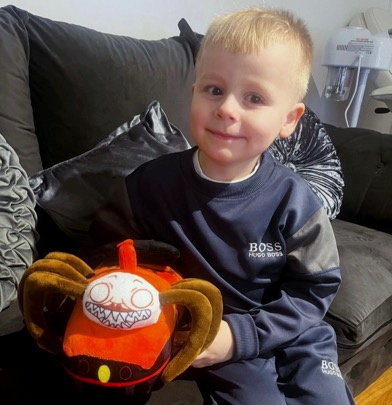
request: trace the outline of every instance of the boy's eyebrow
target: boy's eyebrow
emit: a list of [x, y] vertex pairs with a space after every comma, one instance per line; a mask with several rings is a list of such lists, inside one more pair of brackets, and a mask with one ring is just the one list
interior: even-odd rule
[[205, 74], [201, 74], [199, 78], [205, 80], [222, 80], [222, 77], [217, 73], [203, 73]]
[[270, 97], [273, 93], [273, 88], [267, 84], [269, 84], [269, 82], [268, 81], [262, 82], [256, 80], [248, 79], [245, 83], [246, 87], [260, 93], [262, 93], [262, 95], [266, 97]]
[[[260, 83], [258, 80], [254, 80], [250, 77], [244, 84], [250, 91], [254, 91], [258, 93], [263, 96], [266, 100], [270, 100], [273, 96], [273, 89], [268, 85], [268, 81]], [[224, 82], [225, 79], [220, 76], [219, 73], [202, 73], [196, 81], [202, 81], [215, 80], [219, 82]]]

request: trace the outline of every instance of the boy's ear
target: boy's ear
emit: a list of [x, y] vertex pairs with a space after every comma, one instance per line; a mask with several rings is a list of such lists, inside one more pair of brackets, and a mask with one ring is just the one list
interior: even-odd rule
[[290, 136], [294, 131], [300, 118], [301, 118], [305, 111], [305, 105], [302, 103], [297, 103], [294, 107], [288, 114], [279, 134], [280, 138], [286, 138]]

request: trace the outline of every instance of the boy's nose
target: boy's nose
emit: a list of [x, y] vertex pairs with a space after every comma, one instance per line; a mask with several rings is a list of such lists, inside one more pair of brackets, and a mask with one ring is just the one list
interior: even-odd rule
[[215, 115], [220, 119], [229, 120], [234, 122], [238, 120], [239, 114], [239, 108], [238, 103], [234, 96], [226, 96], [217, 107], [215, 111]]

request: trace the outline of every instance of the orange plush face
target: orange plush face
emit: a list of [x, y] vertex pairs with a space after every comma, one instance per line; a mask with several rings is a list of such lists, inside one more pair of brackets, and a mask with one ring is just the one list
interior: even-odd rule
[[151, 325], [156, 323], [161, 313], [159, 299], [159, 293], [157, 289], [140, 276], [122, 272], [113, 272], [90, 283], [85, 292], [83, 298], [83, 309], [86, 317], [104, 326], [116, 329], [124, 329], [131, 330]]

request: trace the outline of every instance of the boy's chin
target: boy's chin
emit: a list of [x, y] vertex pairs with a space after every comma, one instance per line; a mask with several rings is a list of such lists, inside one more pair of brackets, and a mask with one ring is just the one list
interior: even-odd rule
[[202, 171], [207, 176], [215, 180], [224, 181], [232, 181], [240, 179], [247, 176], [252, 173], [256, 165], [259, 161], [260, 155], [254, 156], [248, 159], [241, 160], [238, 156], [225, 152], [218, 153], [216, 152], [212, 155], [205, 154], [201, 159], [199, 158]]

